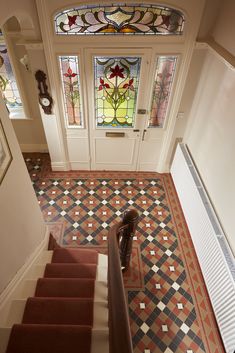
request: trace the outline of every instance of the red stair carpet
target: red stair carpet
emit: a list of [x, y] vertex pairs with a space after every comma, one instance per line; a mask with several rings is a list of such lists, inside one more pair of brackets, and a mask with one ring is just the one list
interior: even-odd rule
[[44, 276], [43, 278], [38, 279], [34, 297], [28, 298], [25, 308], [22, 323], [13, 326], [10, 337], [6, 353], [90, 353], [91, 349], [91, 342], [93, 319], [94, 291], [98, 257], [98, 252], [91, 250], [55, 248], [52, 257], [52, 263], [46, 265]]

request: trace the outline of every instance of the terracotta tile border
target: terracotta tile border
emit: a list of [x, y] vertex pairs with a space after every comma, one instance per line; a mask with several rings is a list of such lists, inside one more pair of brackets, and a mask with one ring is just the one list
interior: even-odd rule
[[74, 178], [79, 179], [79, 178], [84, 179], [100, 178], [109, 179], [119, 179], [128, 178], [132, 179], [141, 178], [145, 179], [146, 178], [159, 178], [161, 174], [149, 172], [133, 172], [111, 171], [78, 171], [57, 172], [49, 171], [45, 171], [43, 170], [41, 175], [40, 178], [49, 179], [47, 178], [54, 179], [58, 178], [57, 179], [61, 178], [68, 179]]

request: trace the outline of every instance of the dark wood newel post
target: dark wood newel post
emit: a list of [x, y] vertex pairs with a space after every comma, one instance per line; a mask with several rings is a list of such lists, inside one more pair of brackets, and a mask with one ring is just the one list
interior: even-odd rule
[[132, 209], [133, 210], [127, 210], [124, 214], [122, 224], [123, 222], [123, 227], [121, 231], [122, 239], [121, 237], [120, 244], [120, 256], [122, 271], [126, 271], [129, 267], [130, 260], [132, 249], [132, 245], [133, 237], [135, 234], [139, 218], [139, 214], [136, 210]]

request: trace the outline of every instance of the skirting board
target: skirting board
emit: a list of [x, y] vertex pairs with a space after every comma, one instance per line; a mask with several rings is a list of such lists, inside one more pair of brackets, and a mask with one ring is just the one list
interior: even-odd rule
[[70, 168], [70, 163], [66, 162], [51, 162], [51, 165], [52, 171], [68, 171], [72, 168]]
[[18, 271], [7, 286], [0, 295], [0, 327], [5, 317], [5, 312], [7, 308], [14, 296], [17, 290], [17, 288], [22, 282], [26, 277], [29, 271], [37, 260], [42, 252], [46, 250], [47, 248], [49, 237], [49, 227], [46, 225], [45, 235], [43, 239], [39, 245], [38, 245], [34, 251], [28, 258], [24, 264]]
[[79, 162], [75, 161], [70, 161], [71, 169], [71, 170], [75, 171], [78, 170], [82, 171], [80, 170], [90, 170], [90, 167], [89, 162], [83, 162], [77, 161]]

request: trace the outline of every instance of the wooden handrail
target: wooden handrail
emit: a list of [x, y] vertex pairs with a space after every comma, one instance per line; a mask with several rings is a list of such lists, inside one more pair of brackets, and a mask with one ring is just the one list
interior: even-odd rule
[[[128, 307], [126, 301], [126, 296], [123, 283], [119, 247], [119, 241], [121, 236], [125, 233], [129, 226], [133, 217], [128, 217], [138, 214], [136, 211], [132, 210], [125, 213], [123, 221], [112, 227], [109, 232], [108, 243], [108, 288], [109, 322], [109, 353], [133, 353], [131, 332], [130, 331]], [[125, 217], [130, 221], [130, 222], [125, 222]], [[136, 228], [131, 226], [132, 230]], [[129, 247], [128, 254], [130, 255]]]
[[128, 310], [125, 298], [125, 294], [122, 275], [119, 251], [119, 239], [120, 233], [119, 231], [123, 224], [121, 221], [120, 223], [112, 227], [109, 232], [108, 249], [108, 294], [109, 316], [109, 353], [133, 353], [132, 345], [132, 341], [129, 324], [129, 317]]
[[123, 216], [123, 222], [122, 220], [123, 225], [121, 233], [121, 238], [119, 246], [120, 248], [120, 257], [122, 270], [123, 272], [127, 271], [129, 267], [132, 250], [132, 247], [133, 237], [135, 234], [139, 218], [139, 214], [138, 213], [135, 209], [131, 209], [126, 211]]

